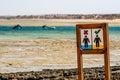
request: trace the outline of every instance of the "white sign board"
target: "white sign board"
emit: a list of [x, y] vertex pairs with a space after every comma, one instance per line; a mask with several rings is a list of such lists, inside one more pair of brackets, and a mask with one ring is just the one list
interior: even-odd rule
[[104, 48], [103, 41], [103, 30], [100, 28], [96, 28], [98, 29], [92, 29], [92, 39], [93, 45], [92, 43], [93, 49], [103, 49]]
[[85, 50], [90, 49], [103, 49], [104, 48], [103, 41], [103, 29], [101, 28], [98, 28], [94, 29], [81, 29], [81, 49]]
[[84, 49], [92, 49], [92, 44], [91, 33], [91, 29], [81, 29], [81, 48]]

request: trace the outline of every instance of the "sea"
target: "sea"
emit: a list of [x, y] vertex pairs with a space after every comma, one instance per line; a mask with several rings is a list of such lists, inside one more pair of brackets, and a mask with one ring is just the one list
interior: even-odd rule
[[[0, 40], [11, 39], [70, 39], [75, 40], [76, 38], [76, 27], [74, 26], [54, 26], [54, 29], [43, 29], [42, 26], [22, 26], [22, 28], [18, 29], [13, 29], [14, 26], [0, 26]], [[110, 39], [108, 40], [113, 41], [120, 41], [120, 26], [109, 26], [109, 37]]]

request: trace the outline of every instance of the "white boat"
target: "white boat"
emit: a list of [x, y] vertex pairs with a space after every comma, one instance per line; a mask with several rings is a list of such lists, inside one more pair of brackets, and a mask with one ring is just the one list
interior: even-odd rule
[[56, 27], [49, 26], [45, 25], [44, 25], [41, 27], [45, 30], [54, 30]]

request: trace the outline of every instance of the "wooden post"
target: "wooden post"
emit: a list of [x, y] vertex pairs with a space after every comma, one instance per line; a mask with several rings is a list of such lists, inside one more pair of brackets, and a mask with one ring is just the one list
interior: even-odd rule
[[109, 57], [109, 53], [105, 53], [107, 54], [104, 54], [104, 58], [105, 68], [105, 80], [111, 80], [110, 77], [110, 64]]
[[104, 37], [105, 39], [103, 40], [106, 40], [104, 44], [105, 44], [105, 46], [106, 50], [104, 54], [104, 58], [105, 70], [105, 80], [110, 80], [111, 76], [110, 78], [110, 59], [109, 48], [109, 44], [108, 40], [109, 42], [108, 31], [108, 25], [106, 23], [104, 28], [105, 30], [105, 31], [104, 35], [105, 33]]
[[82, 54], [79, 52], [77, 52], [81, 54], [77, 54], [79, 55], [78, 58], [77, 62], [78, 64], [78, 80], [84, 80], [83, 71], [83, 61]]
[[83, 71], [83, 61], [82, 52], [80, 55], [80, 61], [79, 62], [80, 66], [79, 73], [80, 75], [78, 80], [84, 80]]
[[80, 43], [81, 45], [80, 41], [80, 37], [77, 36], [80, 36], [80, 31], [78, 27], [76, 27], [76, 34], [77, 46], [77, 57], [78, 69], [78, 80], [84, 80], [83, 73], [83, 62], [82, 53], [80, 49]]

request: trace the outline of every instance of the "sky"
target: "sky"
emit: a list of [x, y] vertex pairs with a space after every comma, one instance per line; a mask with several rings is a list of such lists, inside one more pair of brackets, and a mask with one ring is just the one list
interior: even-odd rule
[[36, 15], [53, 14], [112, 14], [116, 13], [119, 14], [120, 12], [120, 0], [0, 0], [0, 15]]

